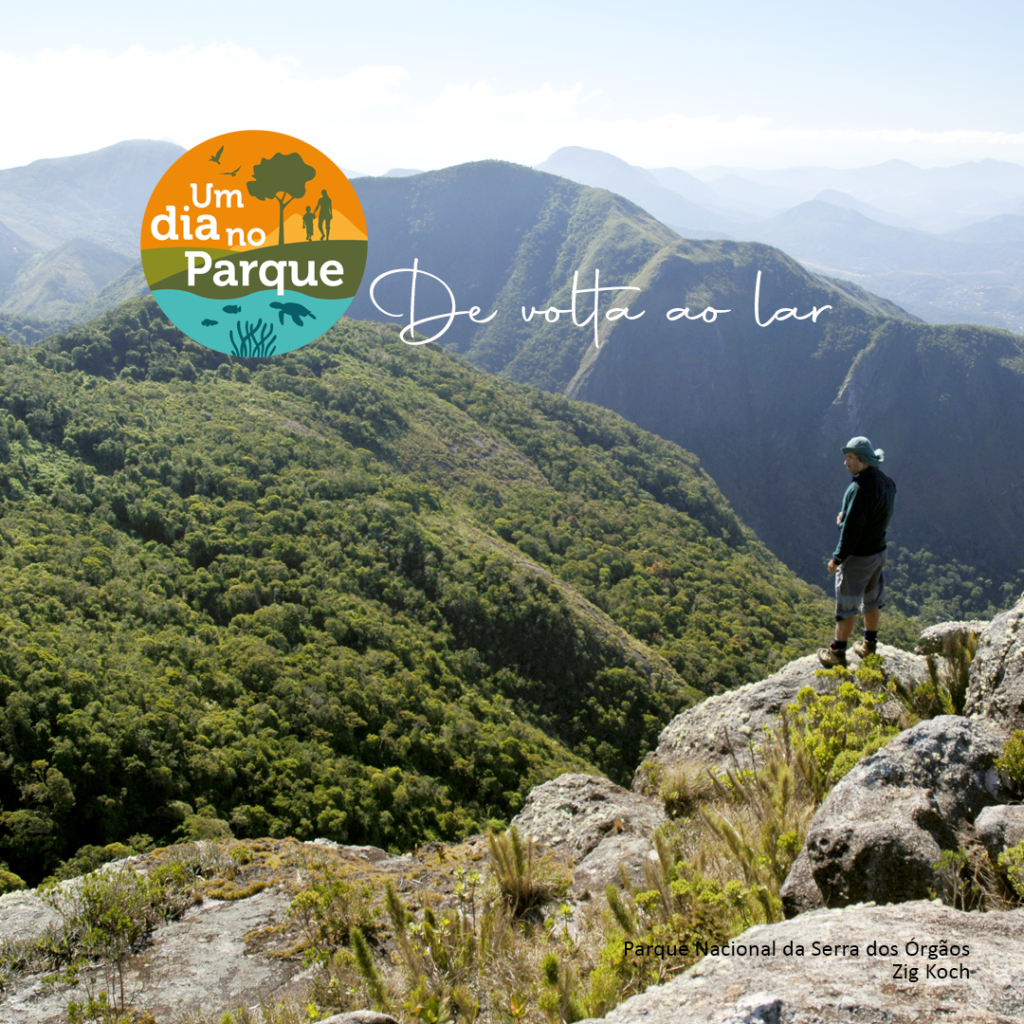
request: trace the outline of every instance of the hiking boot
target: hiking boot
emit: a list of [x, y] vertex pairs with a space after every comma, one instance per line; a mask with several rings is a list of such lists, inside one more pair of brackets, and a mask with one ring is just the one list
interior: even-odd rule
[[877, 642], [861, 639], [854, 644], [852, 650], [859, 658], [863, 658], [869, 655], [877, 654]]
[[837, 651], [830, 647], [818, 649], [818, 658], [822, 665], [827, 668], [832, 668], [840, 666], [846, 667], [847, 663], [845, 650], [842, 652]]

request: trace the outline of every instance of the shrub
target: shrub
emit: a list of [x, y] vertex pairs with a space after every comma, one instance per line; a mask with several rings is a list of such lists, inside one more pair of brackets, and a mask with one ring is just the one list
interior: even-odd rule
[[[896, 724], [886, 724], [879, 710], [890, 701], [889, 691], [863, 692], [853, 683], [851, 674], [845, 669], [832, 669], [818, 674], [834, 674], [840, 681], [833, 691], [818, 694], [812, 687], [805, 687], [797, 694], [797, 702], [788, 709], [794, 724], [795, 743], [811, 755], [814, 772], [812, 784], [819, 799], [823, 799], [828, 790], [860, 760], [884, 746], [900, 730]], [[865, 664], [879, 659], [877, 655], [867, 657], [858, 668], [858, 680], [863, 681], [859, 673], [878, 673], [878, 682], [884, 680], [877, 665]]]
[[1002, 754], [995, 762], [996, 768], [1006, 774], [1016, 785], [1024, 787], [1024, 730], [1015, 730], [1005, 745]]
[[123, 1011], [126, 1005], [124, 986], [124, 970], [133, 948], [154, 923], [155, 911], [163, 892], [159, 884], [126, 866], [118, 870], [100, 870], [87, 875], [80, 884], [50, 888], [41, 895], [63, 918], [65, 935], [75, 952], [75, 958], [64, 978], [72, 981], [85, 963], [98, 962], [104, 970], [105, 990], [97, 1001], [89, 991], [87, 1003], [102, 1006], [108, 1003], [112, 1011]]
[[176, 831], [182, 839], [195, 842], [202, 841], [213, 842], [234, 837], [229, 823], [223, 819], [197, 814], [187, 815], [182, 824]]
[[8, 870], [0, 869], [0, 895], [11, 892], [26, 889], [26, 882], [19, 876]]
[[672, 765], [663, 771], [658, 779], [658, 794], [664, 805], [666, 813], [673, 818], [688, 816], [715, 793], [712, 777], [705, 765], [683, 761]]
[[357, 886], [335, 876], [328, 875], [296, 895], [289, 908], [289, 916], [298, 922], [315, 959], [325, 962], [331, 954], [350, 942], [352, 930], [359, 927], [365, 933], [372, 928], [375, 915], [371, 906], [372, 890], [368, 885]]
[[939, 859], [933, 866], [939, 878], [939, 895], [943, 902], [952, 907], [965, 911], [998, 909], [1006, 904], [1000, 892], [1000, 885], [986, 850], [974, 837], [958, 835], [959, 846], [954, 850], [943, 850]]
[[571, 883], [571, 875], [565, 865], [550, 856], [541, 856], [536, 844], [529, 837], [524, 844], [515, 825], [501, 835], [489, 833], [488, 840], [491, 868], [499, 893], [515, 919], [544, 904], [565, 894]]
[[1024, 900], [1024, 840], [1014, 846], [1007, 849], [998, 856], [998, 865], [1006, 871], [1008, 880], [1013, 890], [1019, 899]]

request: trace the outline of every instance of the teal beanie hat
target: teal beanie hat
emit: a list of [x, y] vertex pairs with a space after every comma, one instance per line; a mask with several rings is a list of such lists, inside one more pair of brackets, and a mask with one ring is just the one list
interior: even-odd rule
[[858, 436], [850, 439], [846, 446], [841, 449], [844, 454], [853, 454], [866, 464], [872, 466], [878, 466], [884, 459], [884, 451], [880, 449], [874, 449], [869, 439], [863, 436]]

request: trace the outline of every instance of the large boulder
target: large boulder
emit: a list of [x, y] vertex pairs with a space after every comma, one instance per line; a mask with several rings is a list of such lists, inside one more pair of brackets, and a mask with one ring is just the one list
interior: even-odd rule
[[993, 860], [997, 860], [1000, 853], [1024, 840], [1024, 805], [997, 805], [984, 808], [975, 821], [975, 828], [978, 838], [988, 851]]
[[919, 655], [943, 655], [953, 643], [964, 645], [973, 637], [979, 637], [989, 625], [988, 620], [969, 620], [938, 623], [924, 630], [920, 635], [916, 650]]
[[512, 821], [521, 833], [555, 852], [571, 859], [574, 865], [573, 892], [602, 892], [608, 884], [619, 880], [619, 863], [624, 863], [636, 881], [641, 879], [643, 861], [649, 851], [652, 834], [667, 819], [663, 807], [659, 802], [628, 791], [604, 778], [575, 773], [568, 773], [532, 789], [521, 812]]
[[[677, 763], [688, 762], [719, 768], [734, 767], [736, 759], [747, 765], [750, 755], [750, 746], [763, 738], [763, 726], [773, 724], [786, 706], [794, 702], [798, 691], [809, 686], [820, 692], [834, 684], [816, 675], [822, 667], [816, 654], [795, 660], [767, 679], [712, 697], [676, 716], [660, 734], [657, 750], [648, 755], [638, 770], [633, 785], [634, 791], [645, 792], [652, 788], [652, 779]], [[911, 689], [928, 676], [926, 658], [881, 644], [878, 652], [883, 655], [885, 671]], [[851, 668], [856, 668], [860, 660], [851, 652], [848, 660]]]
[[800, 913], [819, 902], [834, 908], [861, 901], [900, 902], [926, 897], [940, 885], [934, 867], [943, 850], [958, 848], [957, 830], [973, 823], [983, 807], [1001, 802], [1003, 795], [999, 775], [992, 765], [1002, 749], [1001, 736], [983, 723], [956, 716], [941, 716], [922, 722], [894, 738], [885, 748], [856, 765], [833, 789], [811, 822], [804, 850], [780, 893], [788, 917]]
[[751, 928], [730, 943], [731, 954], [709, 955], [674, 979], [623, 1002], [604, 1019], [611, 1024], [831, 1024], [870, 1022], [901, 1024], [954, 1020], [961, 1024], [1006, 1024], [1024, 1021], [1024, 910], [967, 914], [934, 902], [920, 901], [885, 907], [870, 905], [818, 911], [790, 921]]
[[1024, 601], [1023, 597], [1014, 607], [996, 617], [982, 633], [971, 668], [969, 691], [964, 713], [973, 718], [984, 718], [1006, 733], [1024, 728]]

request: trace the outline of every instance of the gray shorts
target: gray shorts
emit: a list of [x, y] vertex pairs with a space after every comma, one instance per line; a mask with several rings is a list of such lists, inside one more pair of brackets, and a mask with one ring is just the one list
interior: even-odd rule
[[863, 556], [849, 556], [838, 568], [835, 578], [836, 608], [836, 621], [844, 620], [857, 613], [861, 606], [866, 611], [882, 608], [884, 604], [884, 567], [886, 560], [886, 550], [875, 554]]

